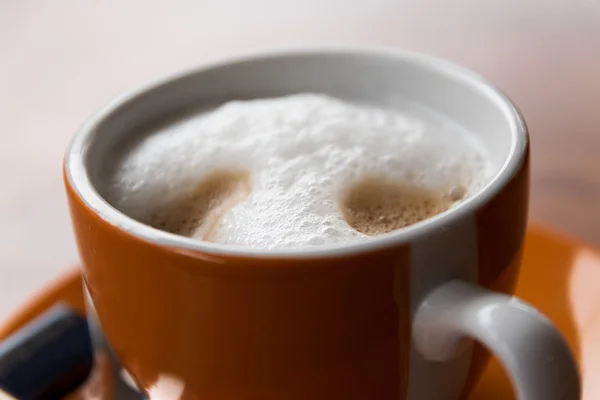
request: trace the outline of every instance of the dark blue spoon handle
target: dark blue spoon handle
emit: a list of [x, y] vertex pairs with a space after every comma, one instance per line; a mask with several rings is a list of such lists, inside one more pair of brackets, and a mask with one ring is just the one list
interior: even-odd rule
[[93, 351], [86, 319], [78, 314], [67, 306], [57, 305], [52, 308], [0, 343], [0, 389], [20, 400], [41, 399], [58, 399], [73, 391], [87, 379], [93, 366]]

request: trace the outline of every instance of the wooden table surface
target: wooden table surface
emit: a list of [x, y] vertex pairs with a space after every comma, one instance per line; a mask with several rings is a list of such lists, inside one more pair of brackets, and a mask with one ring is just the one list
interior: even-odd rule
[[144, 0], [128, 1], [82, 2], [78, 0], [8, 0], [0, 4], [0, 318], [53, 277], [77, 261], [61, 180], [61, 162], [64, 148], [74, 131], [91, 112], [115, 95], [155, 77], [237, 52], [276, 46], [322, 43], [374, 44], [407, 48], [441, 56], [481, 72], [508, 93], [522, 109], [531, 131], [533, 159], [531, 218], [600, 246], [600, 0], [510, 0], [491, 2], [475, 0], [363, 0], [309, 0], [195, 1], [163, 2]]

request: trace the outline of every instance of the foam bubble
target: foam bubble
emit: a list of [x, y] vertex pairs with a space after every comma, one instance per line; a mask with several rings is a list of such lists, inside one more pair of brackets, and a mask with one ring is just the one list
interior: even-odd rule
[[374, 177], [442, 193], [448, 193], [454, 202], [478, 190], [488, 181], [491, 174], [491, 165], [483, 149], [473, 136], [459, 130], [452, 124], [439, 124], [425, 118], [412, 117], [397, 111], [352, 104], [321, 94], [298, 94], [279, 98], [229, 102], [213, 110], [169, 125], [140, 140], [120, 161], [103, 195], [118, 209], [136, 219], [152, 225], [150, 215], [160, 214], [184, 199], [189, 199], [198, 183], [216, 171], [245, 171], [249, 180], [249, 193], [223, 212], [211, 233], [210, 241], [235, 245], [271, 248], [275, 247], [320, 245], [359, 239], [366, 236], [347, 224], [340, 206], [340, 200], [347, 189], [367, 177]]

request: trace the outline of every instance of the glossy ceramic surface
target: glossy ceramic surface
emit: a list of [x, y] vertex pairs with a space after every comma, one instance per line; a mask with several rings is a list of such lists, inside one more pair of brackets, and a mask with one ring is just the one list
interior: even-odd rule
[[[580, 364], [583, 377], [583, 400], [592, 400], [600, 398], [600, 382], [594, 378], [594, 372], [600, 368], [600, 252], [583, 244], [539, 228], [529, 228], [526, 240], [523, 264], [517, 286], [516, 295], [535, 306], [549, 317], [566, 337]], [[5, 337], [58, 301], [64, 301], [81, 312], [85, 311], [79, 270], [74, 270], [50, 286], [21, 309], [0, 328], [0, 338]], [[511, 386], [502, 368], [496, 360], [492, 360], [472, 394], [470, 400], [499, 400], [514, 399]], [[106, 371], [100, 368], [95, 377], [96, 386], [84, 388], [83, 392], [99, 394], [103, 385], [112, 385], [105, 375]], [[79, 393], [72, 398], [87, 398]]]

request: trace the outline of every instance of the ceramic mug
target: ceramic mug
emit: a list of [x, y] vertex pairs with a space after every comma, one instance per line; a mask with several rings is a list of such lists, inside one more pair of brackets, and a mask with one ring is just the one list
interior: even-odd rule
[[[207, 66], [141, 88], [106, 105], [81, 128], [67, 150], [64, 173], [73, 225], [83, 266], [84, 282], [105, 334], [124, 367], [145, 393], [171, 393], [168, 398], [227, 399], [457, 399], [466, 396], [481, 374], [490, 351], [503, 362], [521, 400], [578, 399], [580, 390], [577, 368], [567, 345], [548, 319], [513, 296], [522, 255], [527, 218], [529, 175], [529, 143], [525, 122], [511, 101], [477, 74], [436, 58], [396, 50], [332, 48], [312, 50], [294, 50], [252, 55]], [[358, 102], [387, 105], [399, 96], [424, 104], [476, 133], [489, 154], [495, 170], [493, 179], [482, 190], [455, 207], [410, 227], [363, 241], [317, 247], [280, 250], [260, 250], [202, 242], [161, 231], [131, 219], [107, 203], [96, 189], [116, 147], [140, 130], [183, 110], [219, 100], [285, 95], [300, 92], [319, 92]]]

